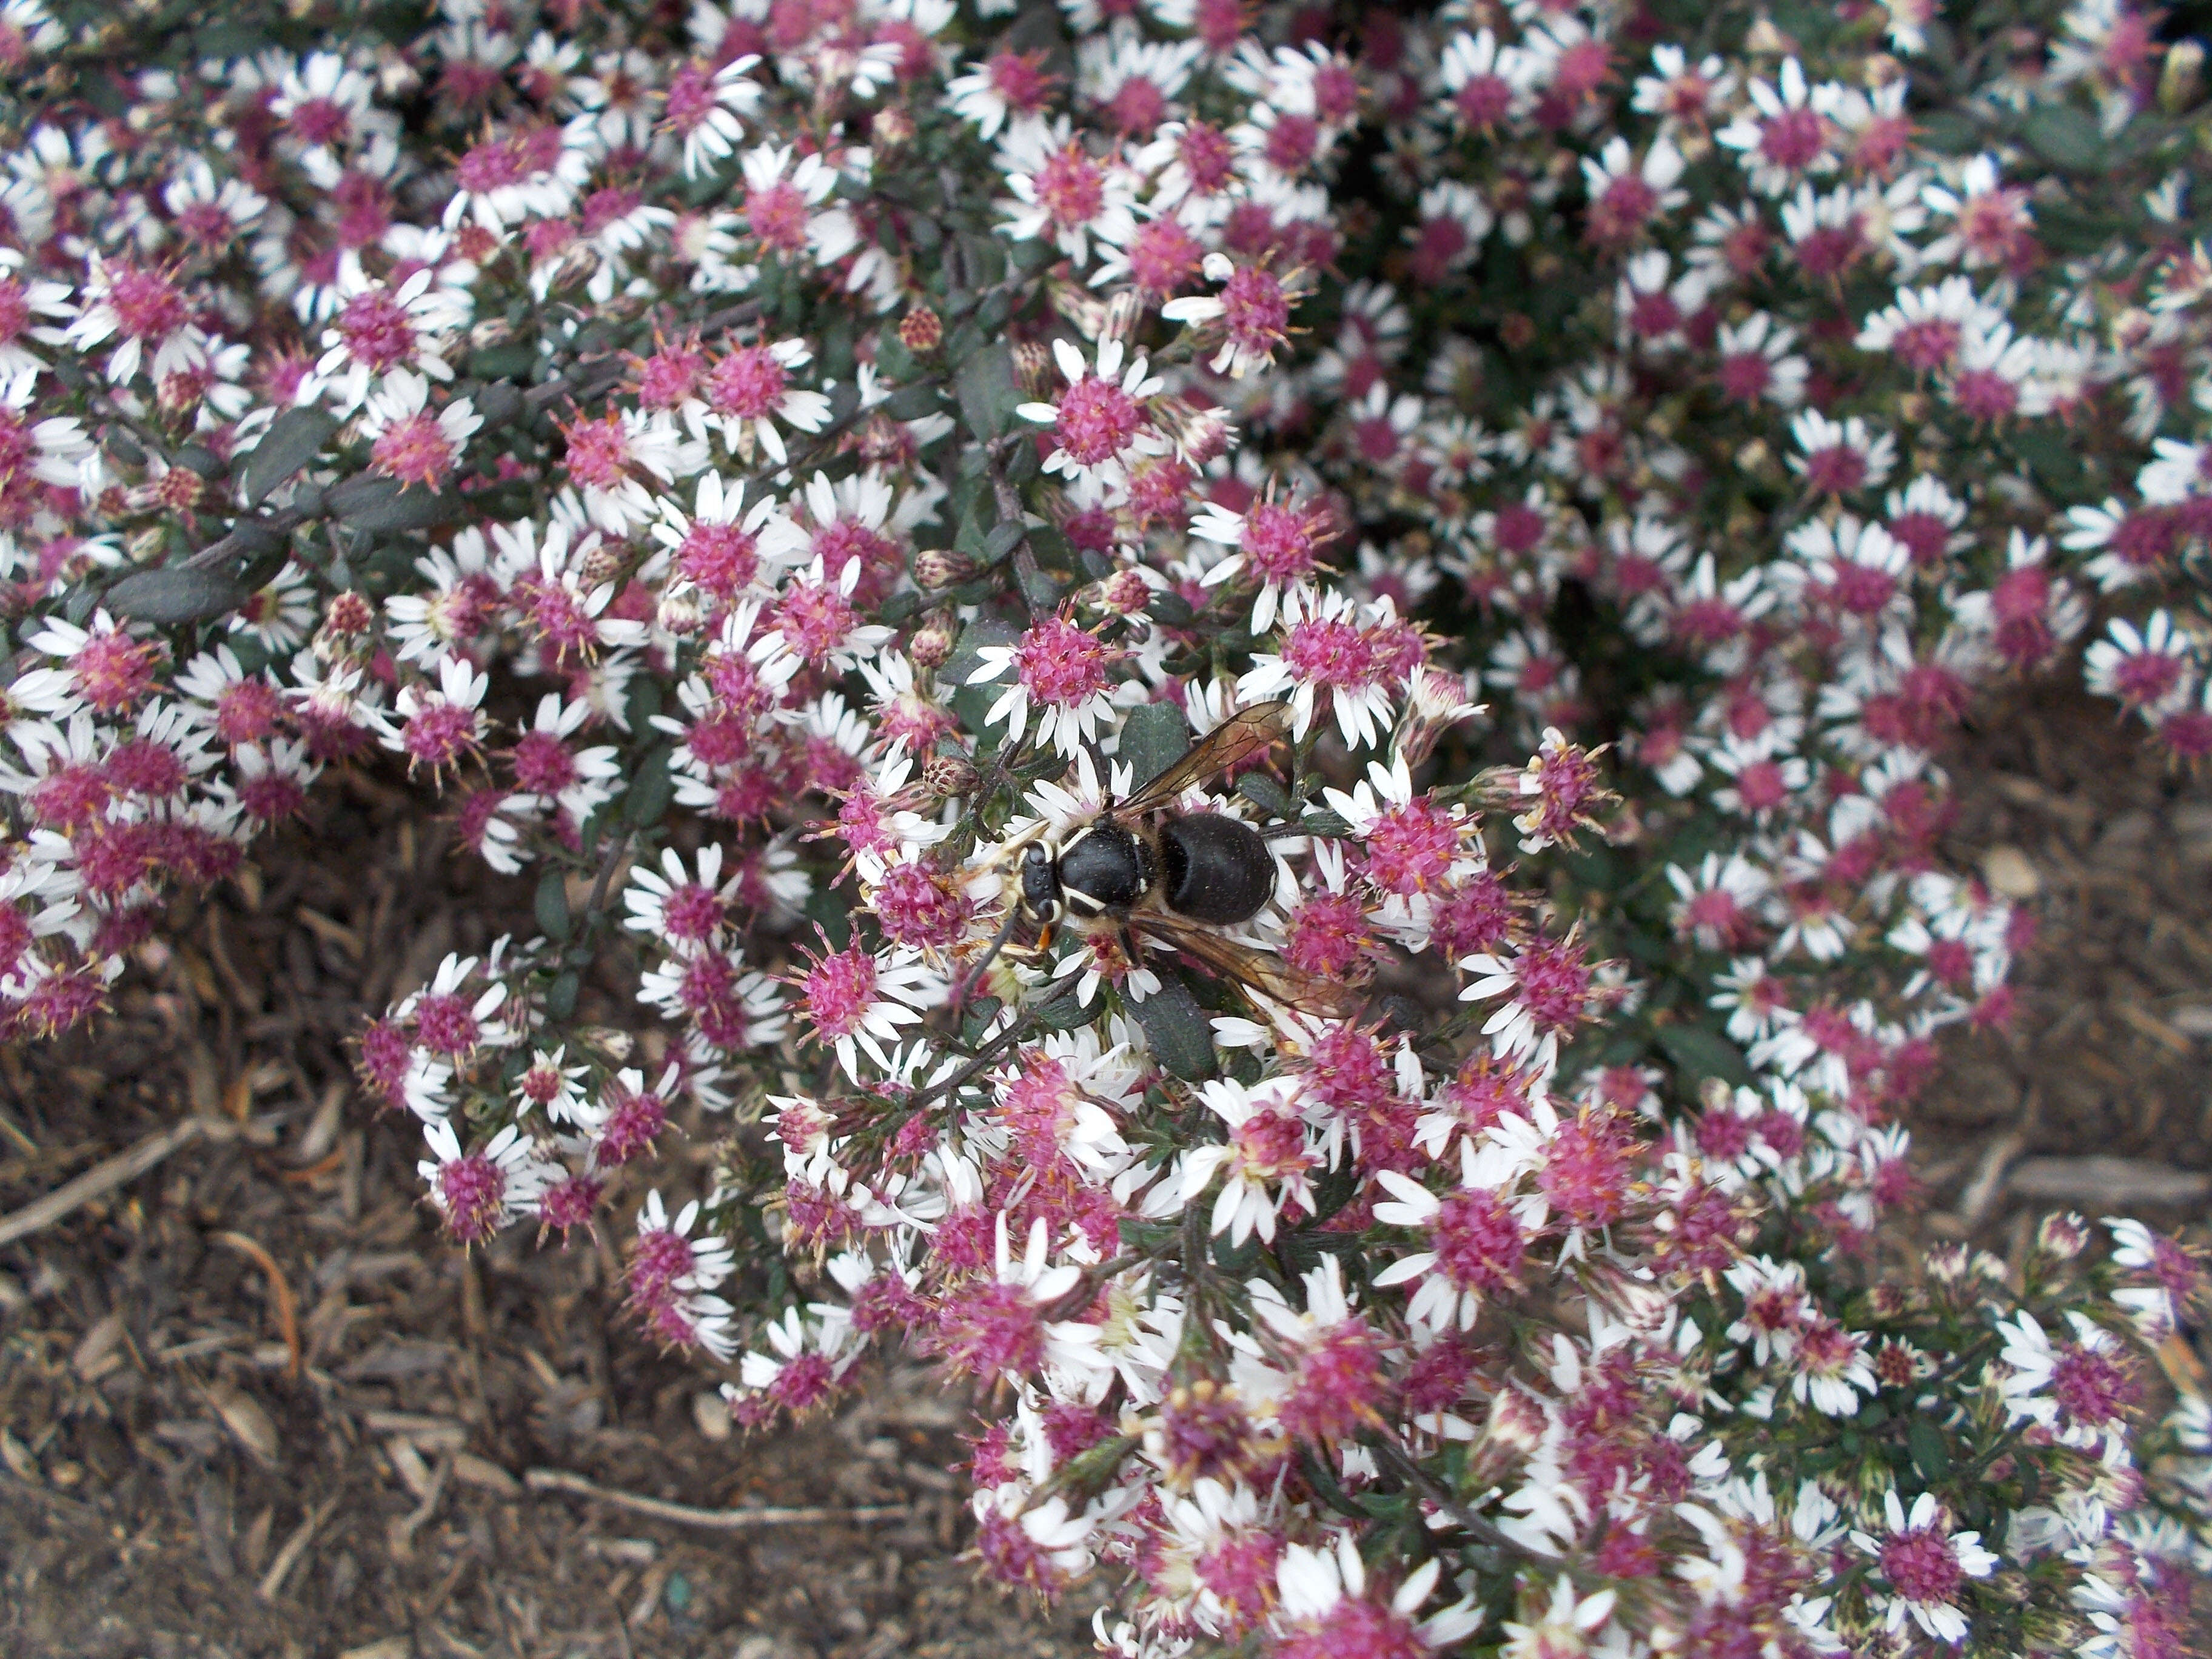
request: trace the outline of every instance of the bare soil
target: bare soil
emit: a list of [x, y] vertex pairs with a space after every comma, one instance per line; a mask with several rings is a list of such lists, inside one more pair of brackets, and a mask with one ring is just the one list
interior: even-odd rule
[[[357, 776], [317, 802], [312, 821], [261, 848], [245, 882], [178, 900], [166, 938], [117, 990], [114, 1013], [93, 1033], [0, 1054], [0, 1214], [191, 1114], [218, 1126], [143, 1176], [0, 1254], [0, 1650], [27, 1659], [467, 1658], [994, 1659], [1087, 1652], [1089, 1603], [1037, 1610], [975, 1582], [957, 1479], [966, 1407], [919, 1370], [881, 1378], [864, 1407], [785, 1435], [732, 1437], [711, 1410], [711, 1378], [692, 1362], [657, 1355], [620, 1311], [612, 1239], [542, 1252], [517, 1237], [467, 1255], [446, 1246], [419, 1198], [412, 1123], [368, 1114], [349, 1094], [344, 1037], [445, 954], [528, 926], [528, 890], [448, 856], [442, 831], [385, 783]], [[2167, 774], [2106, 709], [2070, 691], [2034, 689], [1989, 705], [1952, 765], [1961, 798], [1948, 851], [2033, 899], [2042, 940], [2020, 971], [2021, 1016], [2003, 1035], [1953, 1034], [1915, 1119], [1933, 1234], [2014, 1246], [2047, 1208], [2110, 1209], [2115, 1156], [2138, 1178], [2212, 1171], [2212, 787]], [[566, 1471], [615, 1491], [702, 1507], [892, 1505], [893, 1517], [712, 1531], [524, 1484], [531, 1470]], [[2167, 1224], [2202, 1223], [2199, 1198], [2124, 1206]], [[599, 1019], [635, 1024], [613, 981], [591, 989]], [[2086, 1187], [2078, 1200], [2020, 1194], [2064, 1184], [2069, 1168]], [[683, 1155], [712, 1159], [708, 1125]]]

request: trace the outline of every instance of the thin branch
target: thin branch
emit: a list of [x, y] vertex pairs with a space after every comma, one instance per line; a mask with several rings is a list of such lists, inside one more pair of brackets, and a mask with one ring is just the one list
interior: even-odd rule
[[232, 1125], [218, 1127], [204, 1118], [189, 1117], [143, 1139], [43, 1197], [0, 1219], [0, 1247], [40, 1231], [151, 1170], [177, 1151], [201, 1136], [235, 1131]]
[[532, 1491], [566, 1492], [602, 1502], [628, 1511], [672, 1522], [725, 1531], [740, 1531], [781, 1526], [853, 1524], [911, 1518], [915, 1510], [911, 1504], [866, 1505], [842, 1509], [825, 1506], [777, 1506], [711, 1510], [653, 1498], [605, 1487], [573, 1473], [538, 1467], [526, 1471], [525, 1482]]

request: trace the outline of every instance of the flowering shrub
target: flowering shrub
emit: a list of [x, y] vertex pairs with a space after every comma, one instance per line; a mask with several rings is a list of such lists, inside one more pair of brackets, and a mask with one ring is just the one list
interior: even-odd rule
[[[1001, 1389], [973, 1448], [978, 1552], [998, 1576], [1049, 1593], [1097, 1565], [1127, 1587], [1108, 1650], [1158, 1655], [1249, 1638], [1276, 1655], [1881, 1652], [2171, 1654], [2185, 1641], [2187, 1574], [2212, 1562], [2212, 1418], [2194, 1401], [2155, 1429], [2146, 1354], [2204, 1294], [2196, 1261], [2136, 1224], [2054, 1218], [2013, 1266], [1958, 1248], [1884, 1265], [1881, 1218], [1911, 1192], [1903, 1113], [1947, 1024], [2000, 1024], [2032, 917], [1940, 862], [1945, 740], [1990, 682], [2071, 665], [2180, 763], [2212, 752], [2203, 565], [2212, 533], [2212, 262], [2193, 190], [2202, 50], [2113, 0], [1991, 8], [1486, 3], [1422, 13], [1201, 0], [735, 0], [732, 5], [165, 6], [130, 22], [87, 5], [7, 0], [0, 21], [11, 147], [0, 190], [0, 567], [9, 611], [0, 1019], [29, 1040], [90, 1018], [175, 885], [217, 882], [333, 768], [401, 767], [492, 870], [536, 872], [536, 936], [446, 963], [362, 1033], [365, 1088], [424, 1123], [423, 1183], [455, 1239], [618, 1230], [642, 1328], [698, 1356], [748, 1425], [832, 1400], [880, 1339]], [[1174, 929], [1161, 866], [1132, 926], [1039, 909], [1030, 875], [1217, 732], [1169, 808], [1232, 817], [1266, 836], [1256, 912]], [[728, 1127], [710, 1188], [665, 1193], [655, 1153], [700, 1109]], [[618, 973], [660, 1021], [641, 1035], [579, 1020], [590, 975]]]

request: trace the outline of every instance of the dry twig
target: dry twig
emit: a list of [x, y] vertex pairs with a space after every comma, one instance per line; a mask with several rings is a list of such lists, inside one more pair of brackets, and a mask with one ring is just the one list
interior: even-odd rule
[[[148, 1137], [43, 1197], [0, 1219], [0, 1247], [52, 1224], [85, 1205], [137, 1178], [192, 1140], [214, 1130], [208, 1120], [189, 1116], [169, 1127]], [[224, 1125], [224, 1128], [234, 1133], [234, 1126]]]
[[755, 1508], [710, 1510], [661, 1500], [607, 1488], [570, 1472], [540, 1468], [528, 1470], [525, 1478], [530, 1490], [564, 1492], [599, 1500], [629, 1511], [673, 1522], [722, 1530], [744, 1530], [764, 1527], [868, 1522], [909, 1518], [915, 1511], [912, 1504], [864, 1505], [842, 1509], [826, 1506], [765, 1506]]

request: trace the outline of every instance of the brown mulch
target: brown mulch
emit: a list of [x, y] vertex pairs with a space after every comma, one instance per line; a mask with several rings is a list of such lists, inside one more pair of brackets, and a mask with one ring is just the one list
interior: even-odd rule
[[[620, 1312], [614, 1237], [543, 1251], [519, 1235], [467, 1255], [446, 1245], [420, 1200], [412, 1121], [370, 1114], [349, 1089], [343, 1038], [445, 955], [530, 928], [528, 885], [489, 878], [387, 783], [355, 777], [317, 800], [313, 821], [260, 848], [246, 881], [182, 900], [96, 1032], [0, 1054], [0, 1215], [191, 1115], [214, 1127], [147, 1174], [0, 1253], [0, 1651], [29, 1659], [497, 1656], [501, 1659], [836, 1659], [1085, 1653], [1090, 1603], [1038, 1613], [975, 1582], [954, 1464], [966, 1413], [922, 1371], [899, 1372], [836, 1421], [748, 1439], [728, 1434], [699, 1366], [657, 1354]], [[1987, 708], [1951, 769], [1962, 801], [1948, 852], [2033, 895], [2042, 943], [2020, 969], [2021, 1017], [2002, 1036], [1955, 1033], [1912, 1121], [1936, 1233], [2005, 1245], [2055, 1203], [2103, 1213], [2113, 1156], [2168, 1176], [2212, 1170], [2212, 788], [2167, 775], [2105, 707], [2067, 690], [2034, 690]], [[710, 1531], [522, 1484], [533, 1468], [697, 1507], [894, 1505], [893, 1519]], [[591, 1018], [636, 1026], [613, 976], [586, 992]], [[714, 1124], [673, 1146], [695, 1182], [715, 1158]], [[2088, 1195], [2059, 1201], [2014, 1190], [2039, 1168], [2043, 1182], [2081, 1175]], [[2168, 1224], [2202, 1221], [2202, 1200], [2130, 1206]]]
[[1950, 1033], [1942, 1069], [1922, 1096], [1910, 1121], [1936, 1208], [1927, 1219], [1937, 1231], [2010, 1242], [2050, 1210], [2074, 1207], [2092, 1218], [2118, 1212], [2168, 1226], [2203, 1224], [2212, 1205], [2212, 776], [2174, 772], [2113, 708], [2069, 685], [2036, 685], [1979, 709], [1963, 750], [1948, 764], [1960, 807], [1945, 846], [1954, 867], [1980, 870], [1993, 886], [2027, 903], [2039, 924], [2036, 945], [2014, 969], [2018, 1014], [2002, 1033]]
[[[343, 1042], [363, 1013], [426, 977], [447, 950], [480, 951], [501, 931], [528, 932], [529, 889], [449, 855], [441, 826], [415, 817], [398, 790], [358, 777], [316, 801], [313, 821], [258, 848], [246, 880], [176, 902], [164, 938], [122, 983], [97, 1030], [0, 1054], [0, 1215], [191, 1115], [210, 1127], [148, 1174], [0, 1252], [0, 1650], [20, 1659], [497, 1656], [506, 1659], [1051, 1657], [1089, 1650], [1087, 1603], [1040, 1616], [975, 1579], [955, 1463], [967, 1414], [922, 1372], [882, 1380], [863, 1408], [786, 1434], [734, 1437], [702, 1369], [656, 1353], [620, 1310], [613, 1228], [564, 1252], [515, 1235], [465, 1255], [443, 1242], [413, 1172], [422, 1139], [411, 1119], [369, 1113], [349, 1086]], [[673, 1523], [523, 1482], [532, 1469], [565, 1472], [620, 1492], [703, 1507], [892, 1508], [889, 1518], [787, 1522], [734, 1533]], [[677, 1158], [696, 1183], [714, 1156], [715, 1124], [694, 1121]], [[635, 1026], [611, 980], [586, 1016]]]

